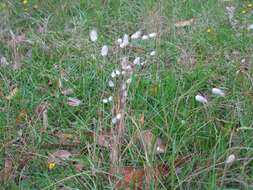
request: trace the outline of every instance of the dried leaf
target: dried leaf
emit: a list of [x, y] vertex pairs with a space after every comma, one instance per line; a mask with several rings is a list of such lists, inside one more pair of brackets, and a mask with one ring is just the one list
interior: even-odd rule
[[195, 66], [197, 61], [196, 57], [196, 53], [193, 49], [191, 50], [186, 50], [182, 49], [181, 53], [178, 59], [177, 60], [177, 64], [178, 64], [183, 68], [187, 70], [191, 69]]
[[179, 21], [175, 23], [175, 27], [184, 27], [192, 25], [194, 21], [193, 17], [192, 19], [187, 20]]
[[5, 158], [5, 162], [4, 167], [1, 171], [0, 174], [0, 181], [7, 181], [10, 176], [11, 176], [13, 171], [13, 167], [12, 160], [11, 160], [7, 158], [6, 160]]
[[17, 93], [18, 92], [18, 88], [16, 87], [11, 90], [9, 95], [5, 97], [7, 100], [11, 100]]
[[25, 41], [26, 37], [24, 33], [20, 35], [15, 35], [11, 30], [11, 39], [12, 40], [8, 41], [8, 45], [13, 48], [17, 47], [15, 46]]
[[144, 113], [142, 113], [140, 119], [140, 124], [143, 128], [145, 121], [145, 117]]
[[34, 158], [34, 154], [30, 153], [26, 153], [28, 154], [23, 155], [21, 159], [19, 161], [17, 170], [19, 171], [23, 169], [29, 162], [30, 161]]
[[62, 162], [62, 160], [66, 160], [67, 159], [71, 156], [73, 155], [68, 151], [64, 150], [59, 150], [55, 152], [48, 157], [48, 161], [49, 165], [51, 163], [56, 163], [58, 164]]
[[137, 137], [137, 138], [141, 145], [144, 151], [149, 153], [153, 150], [154, 150], [156, 154], [164, 153], [166, 149], [166, 144], [159, 138], [153, 139], [155, 138], [151, 130], [149, 129], [150, 130], [145, 130], [140, 132]]
[[[124, 176], [118, 181], [117, 182], [114, 188], [115, 190], [120, 189], [125, 189], [130, 188], [142, 190], [144, 188], [145, 189], [144, 185], [148, 186], [150, 185], [152, 180], [156, 186], [158, 183], [158, 179], [169, 174], [170, 168], [167, 164], [162, 164], [155, 167], [139, 168], [129, 167], [117, 168], [112, 168], [108, 173], [112, 176], [116, 174], [120, 174]], [[175, 169], [177, 169], [188, 162], [192, 158], [192, 154], [175, 160], [174, 165]]]
[[78, 162], [74, 163], [73, 162], [74, 168], [75, 168], [77, 172], [81, 172], [83, 169], [84, 168], [82, 164]]
[[69, 133], [58, 131], [56, 131], [52, 134], [55, 136], [59, 138], [60, 143], [66, 143], [68, 141], [74, 141], [76, 143], [80, 143], [80, 139], [78, 135], [73, 133]]
[[45, 131], [48, 127], [48, 120], [47, 107], [46, 107], [44, 111], [42, 113], [42, 119], [43, 117], [42, 121], [43, 119], [43, 126]]
[[111, 147], [113, 138], [111, 131], [111, 129], [103, 129], [99, 131], [98, 134], [95, 132], [87, 132], [86, 135], [93, 137], [98, 144], [99, 145], [105, 147]]
[[[37, 122], [37, 120], [42, 119], [43, 121], [43, 125], [48, 125], [47, 116], [47, 111], [49, 104], [47, 102], [43, 102], [41, 103], [36, 107], [31, 119], [31, 123], [33, 124]], [[44, 127], [43, 130], [45, 129]]]
[[64, 95], [69, 95], [74, 93], [74, 90], [71, 88], [66, 88], [68, 89], [61, 90], [61, 93]]
[[0, 65], [9, 65], [9, 64], [6, 59], [5, 57], [1, 56], [0, 59]]
[[26, 110], [21, 110], [17, 116], [16, 119], [16, 125], [18, 125], [18, 126], [22, 124], [26, 118], [27, 117], [27, 113]]

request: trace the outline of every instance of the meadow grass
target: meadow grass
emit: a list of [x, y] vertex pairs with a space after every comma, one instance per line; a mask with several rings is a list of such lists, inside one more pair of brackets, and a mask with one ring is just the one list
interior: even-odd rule
[[[134, 142], [125, 148], [122, 161], [125, 165], [140, 167], [166, 162], [172, 164], [178, 155], [187, 155], [195, 153], [194, 158], [177, 172], [172, 166], [170, 174], [159, 182], [159, 189], [253, 189], [253, 145], [252, 136], [253, 114], [252, 41], [252, 31], [247, 30], [247, 25], [252, 24], [253, 14], [241, 12], [248, 1], [196, 0], [140, 0], [136, 1], [124, 0], [86, 0], [82, 1], [30, 0], [24, 5], [22, 1], [4, 0], [0, 2], [0, 56], [4, 56], [10, 64], [17, 62], [23, 66], [15, 70], [10, 66], [0, 66], [0, 133], [1, 151], [0, 168], [4, 168], [4, 161], [6, 157], [13, 159], [15, 173], [1, 188], [6, 189], [60, 189], [59, 184], [76, 189], [111, 189], [113, 185], [106, 176], [110, 166], [109, 151], [91, 143], [84, 134], [85, 131], [97, 130], [97, 126], [111, 128], [111, 108], [101, 102], [103, 97], [110, 94], [107, 82], [111, 73], [118, 65], [114, 57], [101, 58], [100, 49], [104, 44], [114, 44], [115, 40], [125, 33], [130, 34], [141, 28], [148, 32], [159, 32], [159, 37], [153, 41], [142, 42], [138, 45], [149, 52], [155, 49], [158, 53], [149, 60], [143, 69], [139, 68], [135, 73], [130, 88], [126, 119], [128, 140], [132, 140], [135, 133], [141, 128], [139, 120], [143, 113], [145, 117], [144, 128], [152, 129], [155, 135], [162, 138], [167, 144], [167, 151], [160, 156], [153, 155], [147, 160], [142, 150]], [[56, 130], [71, 133], [81, 138], [81, 142], [70, 149], [77, 151], [80, 155], [71, 159], [81, 162], [85, 169], [80, 173], [68, 162], [49, 171], [47, 167], [47, 154], [63, 147], [44, 148], [43, 145], [58, 142], [56, 137], [51, 133]], [[42, 121], [38, 119], [32, 124], [28, 121], [34, 114], [36, 107], [43, 102], [48, 102], [48, 127], [44, 130]], [[63, 96], [59, 88], [59, 78], [64, 88], [72, 88], [74, 92], [71, 96], [81, 100], [82, 104], [77, 107], [67, 106], [67, 96]], [[13, 49], [8, 46], [11, 31], [16, 34], [25, 34], [27, 41], [17, 45], [18, 57], [14, 57]], [[234, 29], [229, 22], [225, 6], [234, 6], [238, 25]], [[21, 170], [17, 167], [22, 155], [31, 152], [36, 156]], [[222, 87], [227, 94], [224, 98], [211, 95], [212, 87]], [[190, 26], [179, 28], [174, 27], [175, 22], [194, 18], [194, 23]], [[195, 97], [199, 92], [208, 95], [208, 106], [195, 101]], [[99, 39], [95, 44], [89, 40], [89, 30], [97, 28]], [[16, 86], [19, 91], [10, 101], [3, 98], [10, 93], [11, 86]], [[230, 154], [235, 154], [237, 160], [230, 166], [226, 166], [224, 162]], [[17, 126], [17, 117], [23, 109], [27, 114], [21, 126]], [[38, 32], [38, 26], [43, 24], [47, 26], [44, 33]]]

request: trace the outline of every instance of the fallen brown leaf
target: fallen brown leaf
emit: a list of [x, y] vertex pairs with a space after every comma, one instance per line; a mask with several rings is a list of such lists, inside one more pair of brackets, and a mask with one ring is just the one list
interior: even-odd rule
[[89, 136], [94, 138], [94, 141], [98, 143], [98, 145], [105, 147], [111, 147], [112, 143], [113, 137], [111, 130], [112, 129], [103, 129], [99, 131], [98, 134], [95, 132], [86, 132], [85, 134]]
[[[47, 121], [48, 123], [47, 118], [47, 111], [49, 104], [47, 102], [43, 102], [41, 103], [36, 107], [34, 112], [31, 118], [30, 122], [33, 124], [35, 124], [37, 121], [38, 120], [42, 119], [43, 121], [43, 125], [47, 125], [46, 126], [48, 125]], [[43, 129], [44, 131], [44, 128]]]
[[62, 161], [67, 159], [71, 156], [73, 155], [68, 151], [66, 150], [59, 150], [49, 155], [48, 159], [48, 163], [56, 163], [58, 164], [62, 162]]
[[64, 95], [69, 95], [74, 93], [74, 90], [72, 88], [69, 88], [61, 90], [61, 93]]
[[[158, 179], [164, 176], [168, 175], [169, 172], [171, 167], [168, 167], [170, 166], [166, 164], [162, 164], [155, 167], [140, 168], [128, 167], [117, 168], [112, 168], [108, 173], [112, 176], [119, 174], [123, 176], [120, 180], [117, 181], [114, 188], [114, 190], [131, 188], [140, 190], [144, 189], [148, 189], [152, 179], [156, 187], [158, 184]], [[190, 156], [181, 157], [175, 160], [174, 165], [175, 168], [177, 169], [185, 164], [192, 159], [192, 155], [188, 155]], [[146, 188], [143, 186], [146, 185]]]
[[57, 137], [58, 138], [60, 143], [65, 143], [69, 141], [72, 141], [76, 143], [80, 143], [80, 138], [78, 134], [73, 133], [69, 133], [56, 130], [56, 131], [53, 132], [52, 135]]
[[10, 177], [11, 177], [13, 171], [13, 167], [12, 160], [11, 160], [8, 158], [5, 159], [4, 168], [1, 170], [0, 175], [0, 181], [3, 181], [4, 182], [8, 180], [9, 178]]
[[137, 138], [141, 145], [144, 151], [149, 153], [153, 150], [154, 150], [156, 154], [164, 153], [166, 149], [166, 144], [159, 138], [155, 138], [151, 130], [149, 129], [147, 130], [141, 131], [137, 136]]
[[20, 35], [15, 35], [11, 30], [10, 34], [11, 32], [11, 39], [12, 40], [8, 41], [8, 45], [13, 48], [17, 47], [15, 46], [25, 41], [26, 37], [24, 33]]
[[48, 127], [48, 114], [47, 105], [42, 113], [43, 127], [44, 129], [42, 130], [46, 130]]
[[145, 117], [144, 113], [142, 113], [140, 119], [140, 123], [141, 127], [143, 127], [145, 122]]
[[73, 165], [75, 169], [77, 172], [81, 172], [83, 169], [84, 168], [82, 164], [78, 162], [74, 162], [76, 163], [73, 163]]
[[23, 123], [27, 116], [27, 114], [26, 110], [21, 110], [17, 116], [16, 119], [16, 125], [18, 126], [22, 124], [23, 124]]
[[28, 153], [24, 155], [23, 155], [21, 159], [19, 161], [17, 170], [19, 170], [19, 171], [23, 169], [34, 157], [34, 154], [32, 153]]
[[12, 89], [11, 90], [8, 96], [4, 97], [8, 100], [11, 100], [17, 93], [18, 92], [18, 88], [16, 87], [15, 87]]
[[175, 23], [175, 27], [184, 27], [192, 25], [194, 21], [193, 17], [192, 19], [187, 20], [179, 21]]
[[3, 65], [9, 65], [9, 63], [8, 63], [6, 58], [2, 56], [0, 56], [0, 66]]

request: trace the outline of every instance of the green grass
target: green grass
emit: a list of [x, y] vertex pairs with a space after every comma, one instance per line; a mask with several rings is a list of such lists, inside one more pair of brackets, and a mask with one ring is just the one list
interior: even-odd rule
[[[7, 44], [11, 30], [16, 34], [24, 33], [29, 41], [17, 45], [17, 49], [21, 59], [15, 60], [23, 66], [16, 71], [9, 66], [0, 66], [0, 92], [4, 95], [0, 96], [0, 133], [1, 151], [0, 168], [4, 168], [4, 158], [13, 159], [15, 174], [1, 186], [5, 189], [58, 189], [59, 183], [77, 189], [111, 189], [112, 185], [105, 174], [110, 167], [109, 150], [89, 143], [83, 133], [84, 131], [96, 129], [95, 125], [101, 124], [105, 128], [111, 128], [111, 108], [100, 103], [103, 97], [111, 93], [107, 84], [111, 71], [118, 66], [114, 55], [103, 60], [100, 55], [100, 47], [104, 44], [112, 45], [114, 41], [125, 33], [130, 34], [141, 28], [149, 32], [158, 31], [161, 35], [156, 41], [140, 42], [139, 46], [149, 51], [156, 49], [158, 56], [149, 60], [145, 69], [137, 71], [130, 88], [127, 113], [127, 136], [131, 137], [138, 131], [140, 114], [145, 113], [145, 128], [151, 128], [156, 135], [164, 139], [168, 145], [166, 153], [160, 156], [150, 155], [151, 164], [172, 163], [177, 156], [197, 153], [191, 162], [185, 165], [178, 175], [173, 171], [159, 183], [159, 189], [253, 189], [252, 159], [253, 155], [252, 127], [253, 111], [253, 80], [252, 53], [253, 33], [245, 28], [252, 23], [253, 15], [249, 13], [242, 15], [243, 1], [201, 0], [162, 0], [158, 2], [154, 0], [140, 0], [136, 1], [124, 0], [87, 0], [83, 1], [29, 0], [26, 6], [22, 5], [21, 1], [9, 0], [0, 1], [0, 55], [6, 57], [9, 63], [14, 62], [13, 51]], [[55, 130], [66, 132], [75, 132], [77, 136], [81, 136], [81, 144], [72, 149], [82, 154], [75, 158], [86, 167], [82, 173], [77, 172], [69, 162], [51, 171], [47, 170], [47, 157], [49, 152], [53, 152], [60, 148], [45, 149], [41, 146], [46, 143], [57, 143], [56, 136], [49, 135]], [[142, 167], [148, 164], [144, 154], [137, 145], [133, 145], [126, 150], [122, 161], [125, 165]], [[48, 115], [49, 127], [42, 133], [43, 123], [39, 118], [33, 125], [28, 122], [33, 115], [37, 106], [44, 101], [49, 102]], [[62, 95], [57, 83], [62, 71], [64, 71], [66, 80], [62, 80], [64, 88], [73, 88], [74, 94], [70, 97], [77, 97], [84, 103], [77, 107], [71, 107], [66, 104], [67, 96]], [[233, 29], [229, 23], [225, 6], [236, 6], [235, 16], [239, 21], [238, 27]], [[23, 153], [32, 152], [36, 155], [22, 170], [17, 168]], [[210, 95], [207, 108], [196, 102], [194, 98], [200, 92]], [[173, 25], [176, 21], [189, 19], [195, 17], [194, 25], [176, 29]], [[218, 98], [211, 95], [211, 87], [223, 87], [227, 94], [225, 98]], [[26, 110], [28, 119], [23, 121], [25, 127], [16, 126], [16, 119], [21, 110]], [[98, 29], [99, 41], [95, 44], [89, 41], [89, 32], [94, 27]], [[224, 161], [232, 152], [238, 158], [231, 167], [225, 169]], [[3, 97], [9, 95], [12, 84], [18, 87], [18, 93], [9, 101]], [[247, 74], [235, 74], [242, 66], [241, 59], [245, 59], [248, 67]], [[47, 29], [45, 33], [39, 33], [36, 28], [48, 19]], [[17, 141], [19, 137], [18, 131], [22, 131], [24, 143]], [[196, 60], [193, 65], [190, 60], [193, 56]], [[213, 29], [211, 33], [205, 32], [209, 28]], [[11, 140], [16, 142], [7, 145]], [[186, 58], [181, 57], [186, 53]]]

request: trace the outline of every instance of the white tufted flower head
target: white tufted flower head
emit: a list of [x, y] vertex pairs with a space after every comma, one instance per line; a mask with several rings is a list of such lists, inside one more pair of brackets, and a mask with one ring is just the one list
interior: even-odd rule
[[127, 79], [126, 83], [129, 84], [131, 83], [132, 79], [130, 78], [128, 79]]
[[224, 91], [218, 88], [212, 88], [212, 94], [223, 97], [225, 97], [225, 95]]
[[139, 39], [141, 37], [142, 31], [136, 31], [135, 33], [131, 35], [131, 39]]
[[150, 37], [147, 35], [143, 35], [142, 38], [142, 40], [146, 40]]
[[115, 74], [119, 76], [121, 73], [117, 68], [115, 71]]
[[151, 51], [153, 52], [150, 52], [151, 57], [152, 56], [156, 55], [156, 51]]
[[125, 48], [129, 43], [129, 36], [126, 34], [124, 34], [122, 43], [120, 44], [120, 48]]
[[108, 99], [103, 99], [102, 102], [106, 104], [107, 102], [108, 104]]
[[119, 120], [121, 119], [121, 113], [119, 113], [116, 115], [116, 119]]
[[149, 38], [155, 38], [157, 35], [157, 33], [153, 32], [155, 33], [151, 33], [147, 36], [149, 36]]
[[116, 44], [120, 44], [124, 41], [120, 38], [119, 39], [118, 38], [116, 42], [118, 43]]
[[90, 39], [92, 42], [96, 42], [98, 37], [97, 31], [94, 29], [90, 31], [89, 36], [90, 34]]
[[108, 46], [104, 45], [101, 50], [101, 54], [103, 57], [107, 56], [108, 52]]
[[112, 71], [111, 76], [113, 78], [117, 77], [116, 76], [116, 75], [115, 71]]
[[230, 164], [234, 162], [235, 160], [235, 156], [236, 155], [232, 154], [228, 156], [225, 162], [226, 164]]
[[111, 95], [108, 99], [109, 103], [110, 102], [114, 99], [113, 98]]
[[70, 96], [67, 100], [67, 104], [74, 107], [78, 106], [82, 103], [81, 102], [79, 99], [75, 98], [71, 98]]
[[136, 57], [133, 62], [134, 65], [139, 65], [140, 63], [140, 57]]
[[195, 100], [199, 102], [204, 104], [208, 103], [208, 100], [204, 97], [201, 95], [196, 95], [195, 98]]
[[109, 87], [111, 87], [111, 88], [115, 86], [113, 82], [113, 81], [110, 80], [108, 83]]

